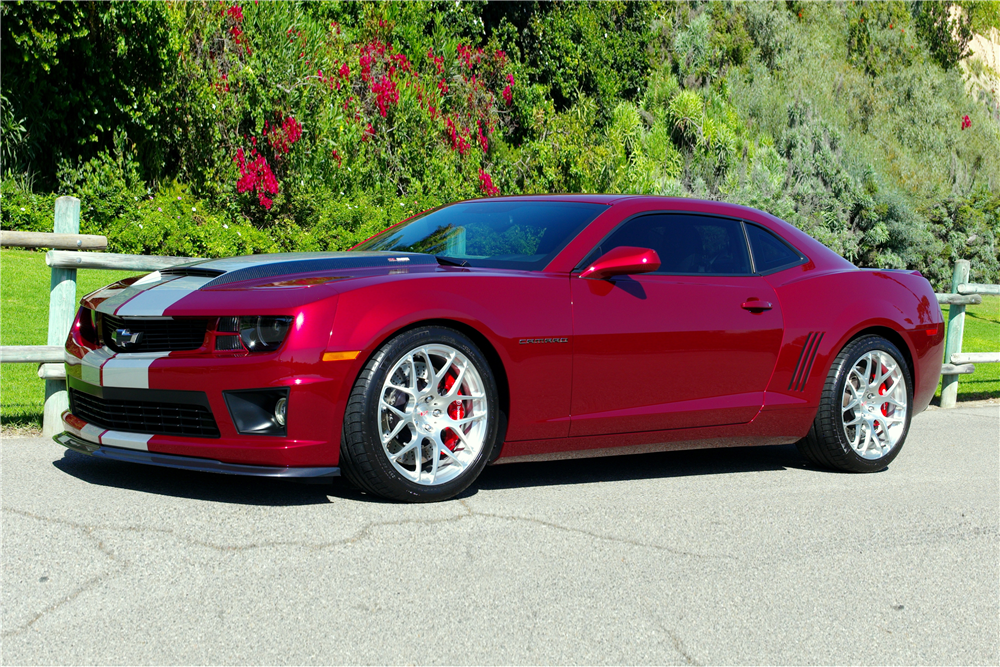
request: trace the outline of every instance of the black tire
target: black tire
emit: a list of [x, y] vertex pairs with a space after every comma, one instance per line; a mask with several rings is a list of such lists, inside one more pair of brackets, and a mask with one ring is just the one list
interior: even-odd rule
[[[355, 382], [347, 405], [341, 442], [340, 463], [343, 476], [361, 490], [387, 499], [408, 502], [430, 502], [448, 499], [464, 491], [479, 475], [493, 453], [498, 431], [499, 401], [495, 377], [484, 355], [468, 337], [456, 330], [440, 326], [423, 326], [403, 332], [384, 343], [366, 364]], [[387, 376], [399, 361], [415, 348], [434, 344], [443, 344], [458, 350], [472, 363], [482, 380], [487, 408], [485, 435], [481, 448], [473, 460], [458, 476], [443, 483], [433, 485], [419, 484], [405, 477], [394, 467], [381, 443], [379, 427], [379, 399]]]
[[[819, 466], [850, 472], [875, 472], [885, 469], [899, 453], [905, 441], [912, 416], [913, 390], [912, 373], [899, 349], [889, 341], [876, 335], [865, 335], [849, 342], [834, 360], [824, 385], [818, 412], [807, 436], [797, 443], [798, 450], [807, 460]], [[843, 399], [850, 371], [866, 354], [873, 351], [881, 351], [891, 356], [900, 369], [905, 382], [906, 410], [900, 435], [890, 450], [877, 458], [864, 458], [856, 452], [848, 438], [844, 424]]]

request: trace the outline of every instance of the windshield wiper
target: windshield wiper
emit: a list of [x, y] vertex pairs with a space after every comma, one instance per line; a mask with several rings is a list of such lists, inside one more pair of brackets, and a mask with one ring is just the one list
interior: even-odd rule
[[435, 259], [442, 265], [462, 267], [467, 267], [471, 266], [466, 260], [462, 259], [455, 259], [441, 255], [434, 255]]

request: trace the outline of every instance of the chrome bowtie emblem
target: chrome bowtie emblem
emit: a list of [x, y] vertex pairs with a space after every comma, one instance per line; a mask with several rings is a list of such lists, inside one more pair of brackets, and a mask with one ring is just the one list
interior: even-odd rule
[[123, 349], [139, 343], [143, 336], [143, 332], [131, 333], [129, 329], [124, 328], [122, 329], [116, 329], [112, 335], [113, 342], [119, 347]]

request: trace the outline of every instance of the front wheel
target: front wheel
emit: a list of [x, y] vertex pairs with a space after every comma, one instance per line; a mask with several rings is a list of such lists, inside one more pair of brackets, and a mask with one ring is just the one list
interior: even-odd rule
[[911, 420], [912, 390], [911, 372], [898, 348], [886, 339], [872, 334], [853, 340], [838, 354], [828, 374], [817, 415], [808, 435], [797, 444], [803, 455], [816, 464], [851, 472], [872, 472], [884, 469], [898, 454], [905, 440]]
[[496, 438], [499, 411], [496, 382], [485, 357], [472, 341], [454, 329], [432, 326], [409, 330], [387, 341], [368, 362], [355, 383], [346, 412], [341, 447], [341, 468], [346, 478], [361, 489], [386, 498], [414, 502], [444, 500], [461, 492], [475, 480], [489, 459]]

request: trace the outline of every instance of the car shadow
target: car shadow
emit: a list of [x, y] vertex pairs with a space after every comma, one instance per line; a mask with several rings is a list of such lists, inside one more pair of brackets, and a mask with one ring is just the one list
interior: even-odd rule
[[484, 490], [652, 479], [814, 468], [802, 458], [795, 445], [703, 449], [541, 462], [531, 462], [495, 465], [487, 468], [474, 486]]
[[[539, 462], [529, 462], [488, 466], [471, 487], [457, 497], [468, 498], [480, 491], [621, 481], [813, 468], [800, 455], [794, 445], [709, 449]], [[124, 462], [97, 459], [67, 450], [61, 459], [53, 461], [54, 467], [86, 483], [158, 495], [221, 503], [266, 506], [298, 506], [330, 503], [337, 499], [375, 503], [392, 502], [358, 491], [342, 479], [319, 483], [310, 483], [183, 470]]]
[[71, 451], [66, 451], [61, 459], [53, 460], [53, 466], [65, 473], [90, 484], [158, 495], [221, 503], [266, 506], [297, 506], [330, 503], [329, 490], [334, 485], [348, 489], [348, 485], [340, 480], [330, 483], [316, 484], [298, 483], [286, 480], [192, 471], [117, 461], [98, 459]]

